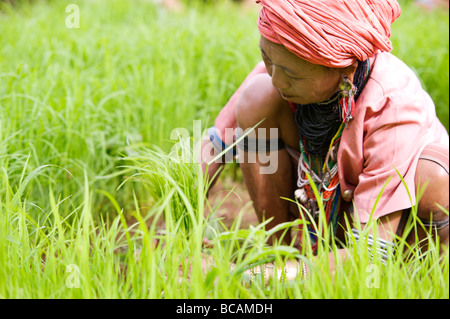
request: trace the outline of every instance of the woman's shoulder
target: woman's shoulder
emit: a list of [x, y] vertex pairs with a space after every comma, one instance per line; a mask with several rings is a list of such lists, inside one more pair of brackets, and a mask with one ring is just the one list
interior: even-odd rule
[[386, 90], [395, 89], [405, 89], [411, 86], [419, 86], [421, 87], [419, 79], [412, 69], [405, 63], [397, 57], [391, 53], [383, 52], [378, 52], [375, 56], [373, 67], [370, 78], [375, 81]]
[[428, 104], [430, 101], [428, 96], [423, 89], [417, 76], [411, 68], [393, 54], [384, 52], [378, 52], [374, 57], [370, 74], [369, 79], [358, 101], [361, 106], [366, 106], [371, 108], [375, 111], [383, 106], [390, 101], [395, 101], [396, 105], [405, 104], [409, 101], [426, 100]]

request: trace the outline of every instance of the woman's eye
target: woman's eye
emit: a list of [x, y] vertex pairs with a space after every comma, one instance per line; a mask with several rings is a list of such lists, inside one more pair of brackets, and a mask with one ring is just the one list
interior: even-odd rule
[[290, 73], [286, 73], [286, 74], [289, 78], [297, 80], [300, 79], [298, 76], [289, 74]]

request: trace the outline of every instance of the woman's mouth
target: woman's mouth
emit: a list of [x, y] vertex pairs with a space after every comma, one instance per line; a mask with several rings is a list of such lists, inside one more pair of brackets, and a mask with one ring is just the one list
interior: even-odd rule
[[295, 98], [295, 96], [283, 94], [282, 92], [279, 92], [282, 98], [286, 100], [287, 100]]

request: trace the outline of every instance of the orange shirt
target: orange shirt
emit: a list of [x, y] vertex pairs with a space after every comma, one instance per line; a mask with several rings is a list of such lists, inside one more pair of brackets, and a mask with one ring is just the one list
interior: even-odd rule
[[[378, 52], [371, 61], [371, 72], [367, 83], [357, 101], [353, 118], [343, 132], [338, 153], [338, 164], [341, 194], [348, 190], [353, 193], [353, 199], [361, 222], [367, 222], [378, 197], [380, 197], [374, 211], [373, 219], [393, 212], [411, 207], [416, 203], [414, 177], [418, 159], [425, 146], [431, 143], [439, 143], [448, 148], [449, 138], [447, 131], [436, 116], [434, 103], [421, 86], [420, 82], [412, 70], [392, 54]], [[229, 145], [233, 143], [233, 136], [224, 136], [226, 128], [235, 128], [237, 125], [235, 117], [235, 108], [240, 92], [250, 78], [259, 73], [267, 73], [263, 63], [259, 63], [221, 111], [215, 121], [215, 126], [225, 143]], [[398, 173], [403, 177], [404, 184]]]
[[[376, 53], [369, 80], [358, 99], [352, 120], [342, 134], [340, 146], [338, 152], [338, 167], [342, 194], [347, 190], [353, 191], [353, 199], [361, 222], [367, 222], [371, 211], [385, 183], [390, 179], [382, 193], [374, 212], [374, 219], [393, 212], [411, 207], [416, 203], [414, 177], [419, 156], [425, 147], [431, 143], [438, 143], [449, 147], [449, 137], [447, 131], [436, 116], [434, 103], [424, 90], [414, 72], [395, 56], [389, 53]], [[400, 178], [399, 174], [403, 177], [406, 187]], [[411, 197], [409, 198], [407, 188]]]

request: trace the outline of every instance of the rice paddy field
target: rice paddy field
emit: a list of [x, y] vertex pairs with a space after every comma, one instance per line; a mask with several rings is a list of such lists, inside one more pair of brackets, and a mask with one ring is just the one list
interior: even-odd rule
[[[89, 0], [83, 1], [15, 1], [14, 7], [0, 1], [0, 298], [13, 299], [19, 298], [224, 299], [449, 299], [449, 267], [448, 250], [439, 256], [433, 241], [425, 254], [412, 247], [408, 259], [398, 253], [384, 265], [380, 257], [371, 258], [363, 241], [348, 251], [350, 258], [344, 261], [337, 256], [337, 247], [324, 239], [315, 258], [310, 251], [303, 256], [293, 246], [265, 244], [271, 233], [261, 224], [241, 228], [244, 211], [236, 213], [236, 221], [226, 228], [215, 216], [218, 206], [207, 199], [208, 184], [198, 166], [178, 155], [189, 156], [193, 140], [178, 140], [172, 131], [184, 127], [193, 137], [195, 121], [203, 130], [211, 125], [221, 108], [260, 58], [256, 25], [257, 11], [228, 1], [185, 1], [185, 11], [170, 12], [150, 1]], [[392, 26], [393, 52], [414, 70], [435, 102], [438, 116], [449, 130], [449, 10], [424, 10], [407, 1], [402, 1], [403, 14]], [[271, 280], [266, 284], [256, 280], [249, 283], [243, 272], [248, 268], [269, 261], [281, 266], [288, 260], [306, 257], [311, 270], [307, 280]], [[229, 164], [221, 178], [233, 175], [236, 164]], [[330, 255], [338, 259], [335, 271], [327, 267]], [[208, 237], [213, 245], [202, 245], [203, 237]], [[243, 183], [238, 170], [235, 183]], [[203, 260], [208, 260], [207, 270], [202, 269]]]

